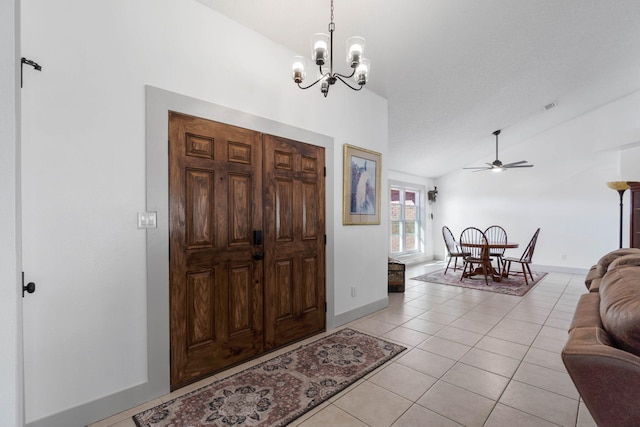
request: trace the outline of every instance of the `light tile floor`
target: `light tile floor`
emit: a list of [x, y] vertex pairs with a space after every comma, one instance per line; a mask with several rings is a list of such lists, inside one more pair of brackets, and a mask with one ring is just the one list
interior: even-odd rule
[[[586, 292], [582, 275], [550, 273], [523, 298], [411, 280], [410, 278], [442, 267], [441, 262], [406, 268], [406, 292], [389, 294], [389, 307], [344, 326], [405, 345], [407, 350], [360, 381], [294, 422], [293, 427], [362, 426], [384, 427], [443, 426], [526, 427], [541, 426], [596, 427], [595, 423], [581, 400], [562, 363], [560, 353], [566, 341], [568, 328], [579, 296]], [[88, 427], [136, 427], [130, 417], [136, 413], [272, 357], [272, 353], [263, 358], [240, 366], [148, 403], [94, 424]], [[300, 345], [298, 343], [281, 351], [287, 351]]]

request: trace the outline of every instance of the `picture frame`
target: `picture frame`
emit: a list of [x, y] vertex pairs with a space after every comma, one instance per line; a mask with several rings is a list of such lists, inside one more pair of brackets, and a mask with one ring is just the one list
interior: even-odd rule
[[377, 152], [350, 145], [344, 143], [343, 178], [343, 225], [380, 225], [381, 185], [381, 154]]

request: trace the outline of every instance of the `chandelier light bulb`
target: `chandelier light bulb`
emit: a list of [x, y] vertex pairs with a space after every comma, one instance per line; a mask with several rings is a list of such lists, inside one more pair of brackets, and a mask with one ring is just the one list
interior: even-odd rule
[[321, 83], [321, 93], [326, 97], [328, 93], [329, 89], [329, 83], [327, 78], [324, 78]]
[[313, 36], [312, 41], [312, 57], [315, 63], [320, 66], [325, 64], [327, 62], [329, 41], [329, 36], [324, 33], [318, 33]]
[[370, 61], [367, 59], [361, 58], [355, 69], [354, 79], [358, 85], [362, 86], [366, 84], [368, 80], [368, 77], [370, 69]]
[[306, 64], [306, 59], [301, 56], [296, 56], [293, 63], [292, 68], [293, 78], [294, 82], [298, 83], [302, 83], [302, 82], [306, 76], [306, 70], [305, 72]]
[[355, 36], [348, 39], [346, 43], [347, 47], [347, 62], [352, 68], [356, 68], [361, 59], [364, 50], [365, 42], [364, 38], [357, 36]]

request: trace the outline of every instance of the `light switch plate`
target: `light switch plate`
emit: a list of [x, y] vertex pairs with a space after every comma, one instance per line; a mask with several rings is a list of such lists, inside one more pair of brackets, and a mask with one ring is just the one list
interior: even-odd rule
[[157, 228], [157, 212], [138, 212], [138, 228], [140, 229]]

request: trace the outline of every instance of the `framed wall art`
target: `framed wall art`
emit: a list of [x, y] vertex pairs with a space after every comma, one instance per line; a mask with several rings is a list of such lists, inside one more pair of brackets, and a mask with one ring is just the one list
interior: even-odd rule
[[343, 203], [343, 225], [375, 225], [380, 224], [381, 174], [381, 154], [376, 152], [345, 144], [344, 151]]

